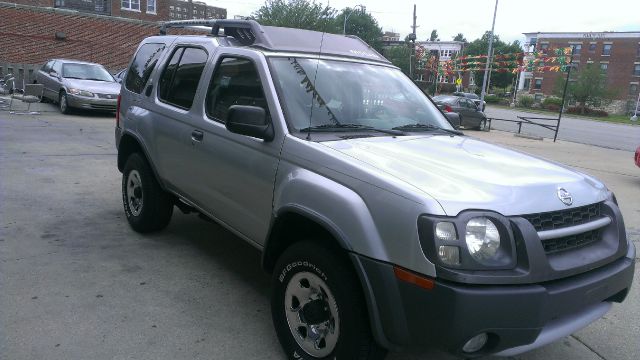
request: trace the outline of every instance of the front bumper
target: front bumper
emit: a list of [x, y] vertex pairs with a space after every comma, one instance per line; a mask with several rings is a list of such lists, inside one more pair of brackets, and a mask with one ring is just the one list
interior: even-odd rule
[[91, 110], [95, 110], [115, 112], [117, 105], [117, 95], [113, 95], [113, 99], [109, 99], [94, 97], [85, 97], [67, 94], [67, 101], [69, 106], [76, 108]]
[[[380, 342], [395, 347], [435, 347], [462, 356], [471, 357], [497, 353], [512, 356], [553, 342], [578, 330], [604, 315], [612, 302], [622, 302], [626, 296], [633, 281], [635, 250], [632, 244], [627, 255], [607, 265], [585, 273], [567, 278], [543, 283], [526, 285], [469, 285], [436, 279], [434, 289], [428, 290], [396, 279], [392, 265], [367, 258], [354, 255], [354, 260], [364, 272], [370, 294], [369, 304], [373, 306], [374, 333]], [[470, 354], [462, 352], [462, 348], [469, 339], [483, 332], [490, 334], [488, 344], [477, 352]]]

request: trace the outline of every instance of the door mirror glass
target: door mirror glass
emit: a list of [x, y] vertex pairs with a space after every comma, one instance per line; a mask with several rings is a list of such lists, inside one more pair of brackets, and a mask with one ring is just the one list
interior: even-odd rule
[[54, 70], [51, 70], [49, 73], [50, 76], [58, 78], [59, 77], [58, 73]]
[[242, 105], [234, 105], [229, 107], [225, 121], [226, 128], [231, 132], [256, 138], [262, 139], [266, 141], [271, 141], [274, 137], [274, 133], [273, 128], [267, 118], [265, 110], [261, 107]]

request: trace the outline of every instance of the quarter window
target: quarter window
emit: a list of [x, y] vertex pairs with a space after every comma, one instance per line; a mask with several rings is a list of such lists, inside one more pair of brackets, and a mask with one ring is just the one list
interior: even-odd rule
[[169, 63], [161, 76], [159, 87], [159, 97], [162, 101], [179, 107], [185, 109], [189, 109], [192, 105], [200, 79], [206, 63], [208, 56], [207, 52], [202, 49], [187, 47], [180, 47], [175, 50]]
[[209, 87], [206, 102], [206, 111], [208, 116], [219, 122], [225, 122], [227, 113], [229, 108], [234, 105], [244, 105], [260, 107], [264, 109], [269, 120], [269, 112], [259, 74], [253, 62], [248, 59], [232, 57], [225, 57], [218, 65]]
[[165, 44], [149, 43], [141, 46], [135, 56], [126, 76], [125, 88], [135, 93], [141, 93], [158, 61], [159, 58], [165, 48]]

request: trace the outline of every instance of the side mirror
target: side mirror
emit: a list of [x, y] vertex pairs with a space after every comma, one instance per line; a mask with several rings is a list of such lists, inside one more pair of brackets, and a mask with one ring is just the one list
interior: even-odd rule
[[453, 129], [459, 129], [461, 124], [460, 123], [460, 118], [458, 113], [449, 112], [448, 111], [445, 115], [450, 124], [455, 128]]
[[271, 141], [274, 137], [274, 131], [271, 123], [266, 120], [266, 113], [264, 109], [260, 107], [240, 105], [234, 105], [229, 108], [226, 118], [226, 128], [231, 132], [256, 138], [262, 139], [266, 141]]
[[59, 77], [58, 73], [54, 70], [51, 70], [49, 73], [50, 76], [58, 78]]

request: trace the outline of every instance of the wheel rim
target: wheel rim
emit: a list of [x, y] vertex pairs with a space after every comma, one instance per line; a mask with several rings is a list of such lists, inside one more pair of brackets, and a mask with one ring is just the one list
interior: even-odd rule
[[483, 131], [486, 129], [486, 120], [482, 120], [480, 124], [480, 130]]
[[286, 316], [289, 328], [297, 344], [308, 354], [317, 358], [327, 357], [335, 348], [339, 337], [340, 322], [336, 301], [328, 286], [319, 276], [309, 272], [300, 272], [293, 276], [286, 287], [284, 303]]
[[62, 112], [66, 111], [67, 107], [67, 103], [66, 96], [63, 94], [60, 99], [60, 108]]
[[131, 211], [134, 216], [138, 216], [142, 210], [143, 202], [143, 195], [142, 184], [139, 172], [136, 170], [131, 170], [128, 175], [126, 183], [126, 192], [127, 200], [129, 207]]

